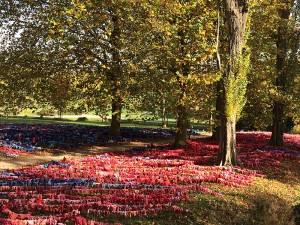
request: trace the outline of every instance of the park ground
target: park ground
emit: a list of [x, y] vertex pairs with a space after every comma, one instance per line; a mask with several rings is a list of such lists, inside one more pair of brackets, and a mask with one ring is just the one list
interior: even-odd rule
[[[277, 224], [300, 224], [300, 156], [292, 159], [284, 158], [276, 160], [276, 164], [266, 164], [260, 163], [256, 167], [248, 169], [257, 171], [264, 176], [254, 178], [252, 185], [240, 187], [232, 187], [229, 185], [214, 183], [207, 183], [206, 186], [212, 190], [223, 194], [221, 196], [195, 192], [190, 193], [188, 200], [182, 201], [175, 204], [181, 209], [170, 208], [154, 214], [150, 214], [146, 216], [125, 218], [118, 216], [104, 217], [100, 219], [112, 224], [116, 222], [124, 224], [207, 224], [211, 225], [220, 224]], [[102, 154], [106, 152], [125, 151], [135, 147], [145, 147], [151, 143], [157, 146], [164, 146], [173, 142], [173, 138], [157, 140], [141, 140], [128, 143], [114, 143], [103, 147], [88, 146], [78, 149], [72, 149], [67, 151], [59, 150], [46, 151], [41, 153], [16, 159], [14, 158], [1, 158], [1, 165], [0, 170], [4, 170], [39, 164], [43, 164], [55, 160], [60, 160], [64, 158], [77, 158], [92, 154]], [[198, 138], [202, 136], [195, 136], [192, 138]], [[208, 135], [203, 133], [203, 137]]]

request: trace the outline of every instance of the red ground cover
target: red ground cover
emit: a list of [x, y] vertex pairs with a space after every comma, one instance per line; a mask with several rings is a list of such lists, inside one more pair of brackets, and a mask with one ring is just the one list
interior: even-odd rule
[[26, 156], [30, 154], [27, 152], [16, 149], [13, 149], [8, 147], [4, 145], [5, 146], [0, 146], [0, 154], [1, 154], [8, 157], [11, 157]]
[[69, 221], [73, 221], [75, 225], [84, 224], [104, 224], [90, 219], [109, 214], [128, 216], [141, 216], [168, 208], [178, 211], [183, 210], [175, 204], [180, 201], [189, 201], [189, 195], [191, 191], [207, 193], [218, 196], [223, 197], [222, 193], [209, 189], [206, 184], [213, 183], [237, 188], [252, 184], [254, 177], [263, 176], [254, 169], [258, 166], [278, 166], [282, 160], [290, 160], [299, 159], [300, 139], [297, 135], [285, 135], [286, 144], [285, 148], [275, 149], [266, 145], [270, 135], [269, 133], [245, 133], [237, 133], [237, 139], [240, 159], [242, 167], [229, 167], [207, 166], [217, 158], [218, 142], [208, 139], [202, 139], [190, 141], [187, 148], [174, 150], [162, 149], [150, 149], [146, 151], [134, 151], [101, 155], [94, 155], [75, 160], [67, 160], [0, 173], [0, 205], [2, 209], [0, 216], [0, 224], [64, 224]]

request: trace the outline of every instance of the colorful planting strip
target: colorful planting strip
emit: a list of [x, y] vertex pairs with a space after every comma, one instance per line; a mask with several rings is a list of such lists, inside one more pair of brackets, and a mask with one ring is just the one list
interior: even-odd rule
[[174, 131], [166, 129], [125, 128], [121, 128], [121, 136], [111, 139], [109, 136], [109, 127], [84, 126], [80, 125], [57, 125], [59, 124], [45, 125], [11, 124], [0, 124], [0, 154], [9, 157], [15, 157], [27, 155], [31, 153], [34, 153], [43, 149], [50, 149], [55, 148], [64, 149], [77, 148], [86, 144], [101, 145], [117, 141], [120, 142], [129, 141], [129, 139], [136, 139], [145, 138], [149, 139], [169, 137], [174, 135]]
[[[9, 172], [1, 172], [0, 177], [0, 203], [2, 207], [2, 215], [7, 214], [10, 220], [22, 218], [28, 220], [49, 220], [51, 219], [41, 215], [52, 215], [51, 220], [63, 223], [69, 220], [75, 220], [79, 215], [82, 220], [89, 218], [95, 218], [101, 215], [113, 214], [127, 216], [144, 215], [157, 212], [174, 205], [177, 201], [188, 200], [189, 191], [200, 191], [219, 196], [223, 195], [206, 187], [205, 183], [210, 182], [219, 183], [235, 187], [241, 187], [251, 184], [252, 177], [259, 176], [254, 171], [244, 170], [235, 167], [199, 166], [188, 160], [174, 159], [151, 159], [147, 157], [131, 157], [116, 154], [98, 155], [82, 158], [78, 160], [66, 161], [45, 166], [43, 165], [20, 169]], [[22, 212], [19, 216], [16, 212]]]
[[[0, 216], [1, 224], [68, 224], [72, 222], [76, 225], [85, 224], [104, 224], [97, 220], [110, 214], [128, 217], [133, 216], [141, 216], [158, 212], [164, 209], [170, 209], [176, 211], [185, 210], [175, 205], [180, 201], [189, 201], [189, 192], [196, 192], [206, 193], [221, 197], [226, 197], [221, 191], [213, 190], [206, 184], [213, 183], [238, 188], [251, 185], [254, 178], [264, 176], [254, 170], [244, 169], [237, 167], [204, 166], [210, 161], [214, 159], [217, 155], [218, 146], [216, 142], [208, 139], [200, 139], [196, 141], [191, 141], [186, 149], [169, 150], [165, 149], [150, 149], [146, 151], [134, 150], [126, 152], [101, 155], [94, 155], [74, 160], [55, 161], [48, 164], [13, 170], [0, 173], [0, 205], [2, 209]], [[267, 138], [270, 134], [260, 133], [239, 133], [238, 137], [241, 160], [242, 164], [253, 167], [264, 164], [271, 165], [286, 159], [298, 159], [299, 149], [297, 143], [299, 136], [295, 136], [292, 147], [283, 151], [267, 147], [262, 140]]]

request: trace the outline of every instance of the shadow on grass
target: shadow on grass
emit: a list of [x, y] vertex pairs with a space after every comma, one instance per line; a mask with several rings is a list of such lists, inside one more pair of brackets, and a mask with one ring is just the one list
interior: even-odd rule
[[280, 182], [285, 183], [292, 185], [300, 185], [300, 164], [298, 160], [290, 160], [288, 161], [282, 161], [280, 165], [279, 169], [276, 170], [272, 167], [266, 167], [262, 168], [264, 173], [270, 179], [276, 180]]
[[175, 212], [172, 210], [165, 210], [157, 214], [140, 217], [127, 218], [123, 217], [102, 217], [101, 220], [111, 223], [120, 222], [125, 225], [129, 225], [133, 224], [138, 225], [153, 225], [151, 224], [162, 225], [168, 224], [177, 225], [206, 225], [222, 225], [226, 224], [235, 225], [268, 225], [272, 224], [277, 225], [296, 225], [292, 206], [285, 200], [273, 195], [266, 194], [261, 192], [259, 192], [246, 195], [230, 195], [229, 193], [223, 198], [216, 197], [204, 194], [192, 194], [192, 203], [180, 203], [176, 204], [184, 210], [180, 212]]

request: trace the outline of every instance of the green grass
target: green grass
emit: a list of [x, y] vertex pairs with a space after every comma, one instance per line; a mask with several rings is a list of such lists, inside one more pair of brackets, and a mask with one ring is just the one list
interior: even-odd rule
[[[94, 118], [90, 118], [84, 121], [80, 121], [76, 120], [81, 116], [79, 116], [75, 118], [61, 118], [63, 119], [48, 117], [41, 118], [37, 116], [10, 116], [8, 117], [0, 117], [0, 123], [12, 123], [19, 124], [23, 123], [28, 124], [74, 124], [94, 126], [110, 126], [110, 122], [102, 122], [100, 118], [98, 119]], [[161, 121], [146, 121], [138, 120], [134, 121], [122, 120], [121, 125], [123, 127], [129, 127], [152, 128], [160, 128], [161, 126]], [[206, 129], [206, 125], [203, 123], [192, 123], [193, 128], [197, 129], [204, 130]], [[176, 127], [176, 123], [174, 121], [170, 121], [168, 127], [170, 128], [174, 128]]]
[[29, 124], [79, 124], [83, 125], [100, 126], [106, 126], [109, 124], [107, 123], [103, 123], [99, 121], [95, 120], [80, 121], [76, 121], [76, 119], [61, 119], [44, 117], [43, 119], [39, 117], [32, 117], [26, 116], [28, 117], [20, 116], [16, 116], [12, 117], [1, 117], [0, 119], [0, 123], [9, 123], [22, 124], [20, 123]]
[[[94, 118], [83, 121], [79, 121], [78, 122], [76, 118], [67, 118], [69, 119], [64, 118], [60, 119], [56, 118], [44, 117], [45, 118], [36, 117], [32, 117], [26, 116], [28, 117], [20, 116], [16, 116], [12, 117], [6, 117], [8, 118], [1, 117], [0, 119], [0, 123], [9, 123], [22, 124], [20, 123], [29, 124], [77, 124], [81, 125], [98, 126], [108, 126], [111, 124], [108, 122], [103, 122], [99, 119], [94, 119]], [[121, 125], [123, 126], [130, 127], [157, 127], [159, 126], [155, 124], [151, 124], [131, 123], [133, 122], [129, 123], [123, 121]]]

